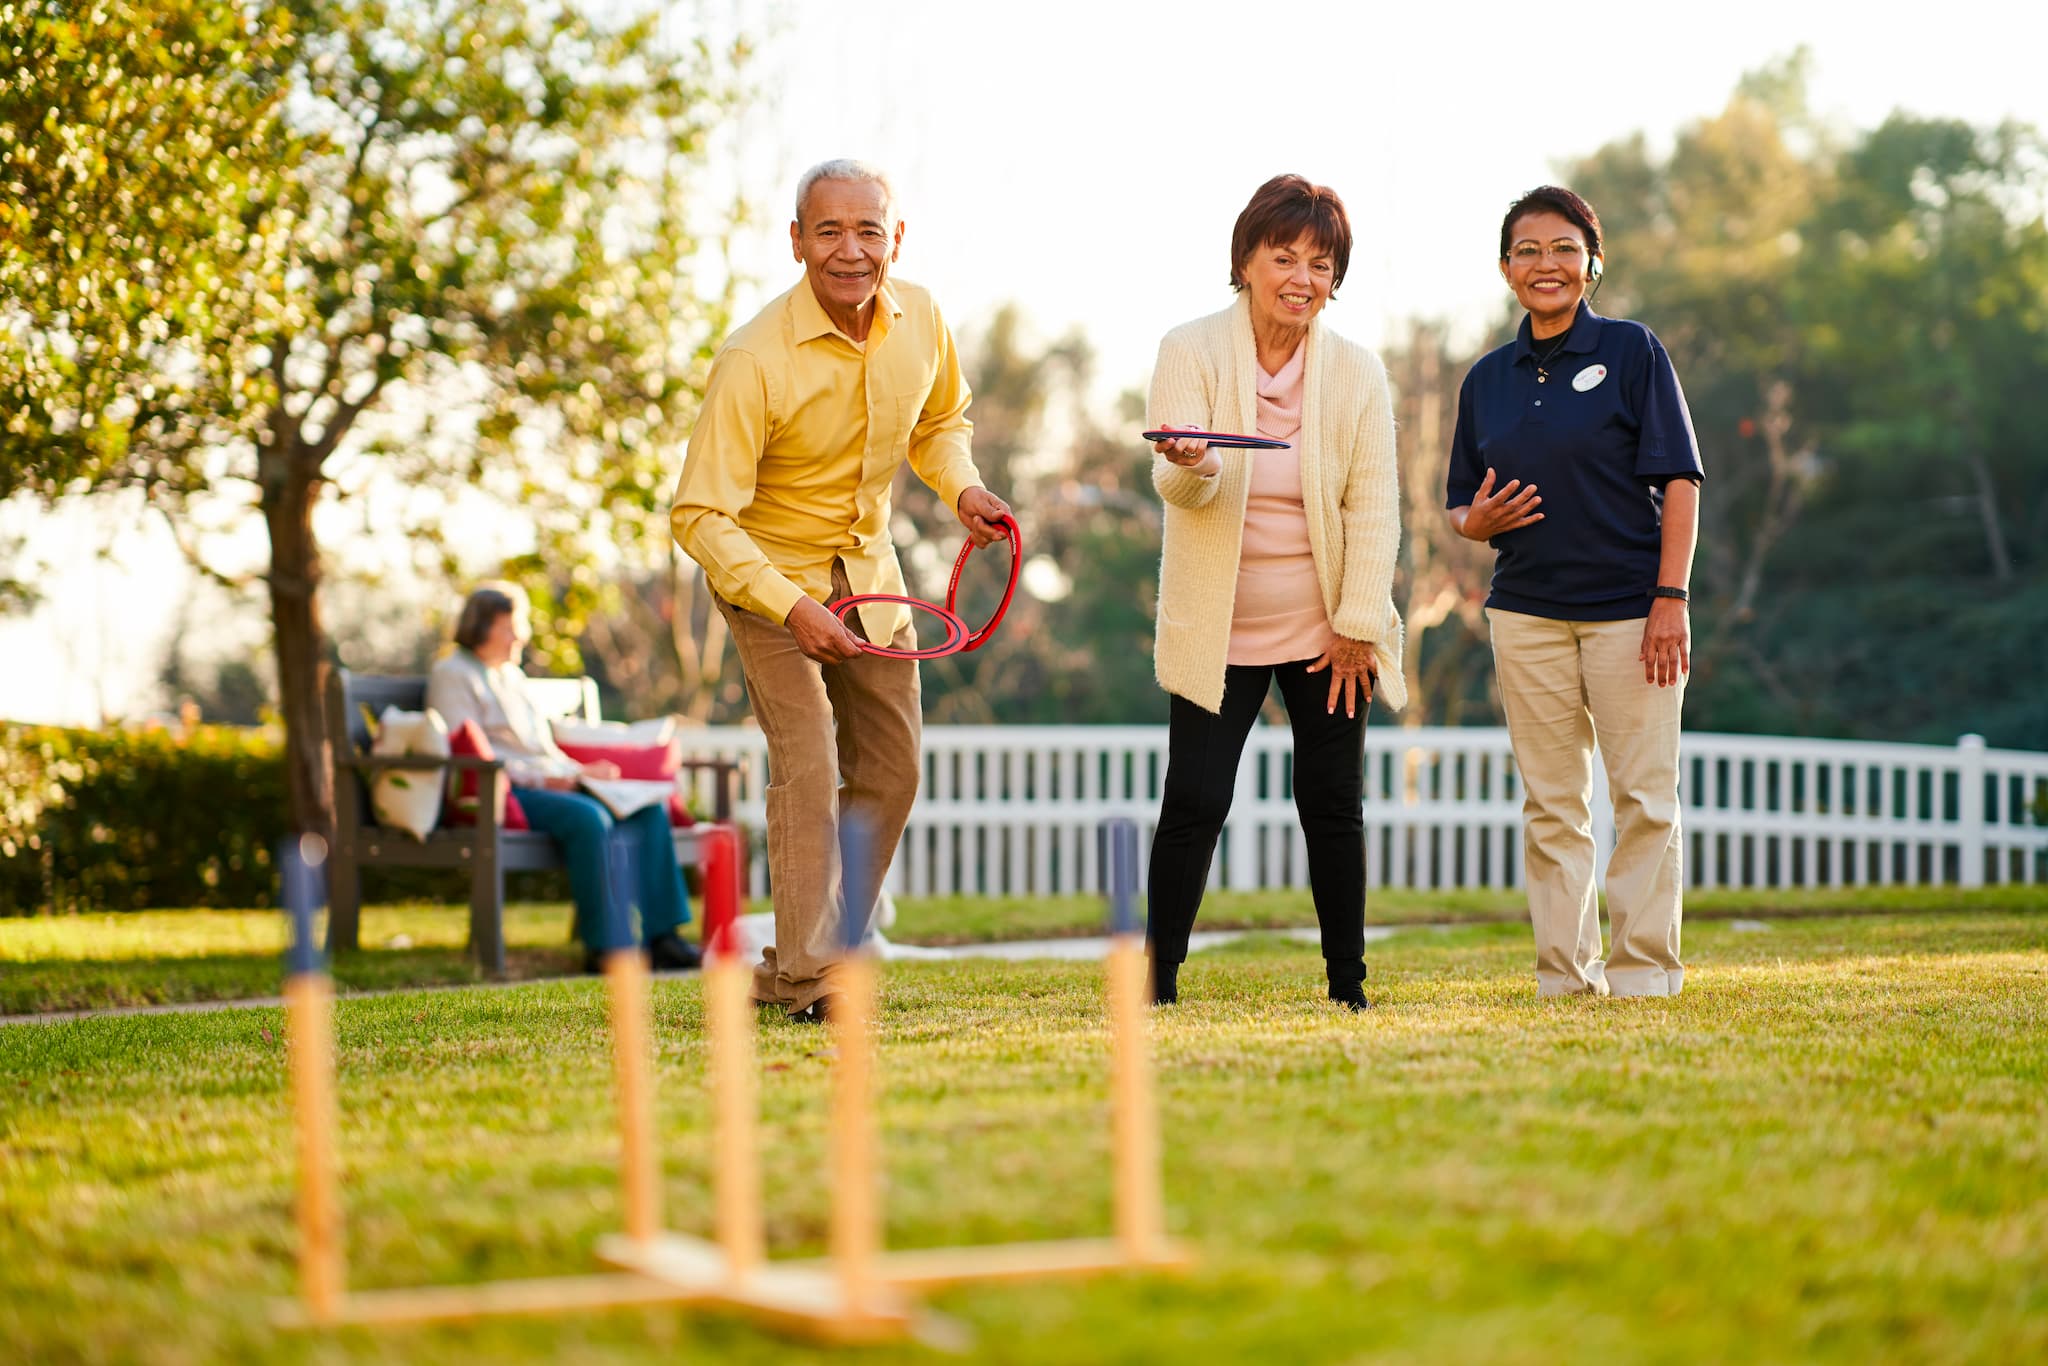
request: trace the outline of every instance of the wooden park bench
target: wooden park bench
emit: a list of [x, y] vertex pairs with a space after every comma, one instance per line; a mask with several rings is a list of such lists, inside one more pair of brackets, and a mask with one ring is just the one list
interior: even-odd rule
[[[561, 852], [552, 837], [536, 831], [507, 831], [498, 826], [500, 795], [509, 789], [502, 763], [470, 757], [370, 756], [369, 718], [393, 706], [408, 712], [425, 708], [426, 677], [358, 675], [336, 668], [329, 677], [325, 702], [333, 745], [336, 828], [329, 863], [328, 952], [357, 949], [359, 943], [361, 867], [441, 867], [466, 871], [470, 880], [470, 952], [487, 974], [504, 975], [503, 909], [505, 872], [562, 868]], [[437, 827], [425, 841], [377, 826], [369, 800], [370, 780], [379, 772], [401, 769], [445, 770], [478, 774], [479, 813], [475, 825]], [[533, 699], [549, 715], [598, 721], [598, 696], [593, 679], [530, 679]], [[739, 764], [727, 758], [684, 759], [684, 771], [709, 771], [715, 775], [714, 817], [719, 824], [732, 821], [732, 780]], [[702, 825], [674, 831], [677, 859], [684, 866], [702, 865]]]

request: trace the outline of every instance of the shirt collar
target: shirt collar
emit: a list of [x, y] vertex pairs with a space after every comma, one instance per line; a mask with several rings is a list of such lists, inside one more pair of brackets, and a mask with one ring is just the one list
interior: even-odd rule
[[[1559, 347], [1559, 353], [1588, 353], [1597, 350], [1599, 334], [1605, 320], [1594, 312], [1589, 303], [1581, 299], [1567, 338]], [[1517, 330], [1513, 358], [1516, 362], [1534, 355], [1531, 318], [1526, 313]]]
[[[799, 345], [817, 338], [834, 335], [845, 337], [816, 299], [807, 273], [793, 293], [794, 340]], [[886, 279], [875, 297], [876, 316], [869, 337], [870, 345], [888, 332], [894, 319], [902, 316], [903, 310]]]

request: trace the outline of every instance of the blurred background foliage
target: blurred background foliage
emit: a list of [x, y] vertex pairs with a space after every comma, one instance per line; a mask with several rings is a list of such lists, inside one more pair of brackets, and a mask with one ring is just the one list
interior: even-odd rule
[[[445, 638], [444, 606], [484, 572], [519, 577], [537, 601], [534, 671], [595, 674], [613, 716], [676, 711], [711, 723], [745, 716], [744, 687], [701, 575], [667, 540], [666, 508], [707, 360], [732, 318], [721, 244], [753, 211], [711, 189], [719, 121], [749, 100], [745, 44], [716, 49], [517, 0], [254, 6], [113, 0], [91, 11], [32, 1], [11, 7], [18, 64], [0, 79], [0, 157], [11, 192], [0, 237], [0, 493], [144, 488], [175, 523], [201, 498], [237, 492], [272, 528], [272, 565], [232, 594], [267, 588], [274, 648], [258, 658], [165, 658], [166, 693], [199, 699], [209, 719], [251, 721], [268, 707], [304, 735], [315, 661], [418, 672]], [[1608, 231], [1601, 312], [1643, 320], [1667, 343], [1685, 385], [1709, 469], [1694, 595], [1693, 728], [1941, 741], [1975, 730], [1995, 744], [2048, 749], [2048, 385], [2048, 150], [2036, 129], [1897, 116], [1865, 130], [1826, 125], [1808, 110], [1803, 52], [1741, 81], [1723, 108], [1660, 145], [1635, 135], [1556, 170], [1599, 208]], [[1041, 339], [1018, 309], [956, 322], [974, 389], [977, 460], [1024, 520], [1025, 588], [990, 648], [925, 667], [931, 722], [1155, 722], [1166, 713], [1149, 664], [1159, 527], [1135, 389], [1107, 407], [1089, 401], [1095, 362], [1085, 335]], [[1437, 318], [1391, 324], [1382, 347], [1396, 390], [1407, 523], [1397, 596], [1409, 628], [1410, 724], [1494, 724], [1499, 716], [1481, 610], [1490, 555], [1448, 533], [1440, 496], [1459, 380], [1517, 321], [1505, 298], [1494, 329], [1473, 347]], [[307, 509], [406, 490], [399, 530], [413, 549], [382, 578], [323, 579]], [[958, 524], [906, 473], [893, 523], [914, 591], [941, 596], [959, 544]], [[492, 517], [531, 531], [503, 564], [464, 563], [451, 528]], [[985, 611], [1008, 565], [995, 549], [969, 562], [969, 616]]]

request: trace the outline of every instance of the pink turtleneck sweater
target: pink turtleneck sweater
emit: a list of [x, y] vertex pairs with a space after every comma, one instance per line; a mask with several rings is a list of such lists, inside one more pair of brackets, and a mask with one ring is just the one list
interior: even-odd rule
[[1257, 435], [1292, 443], [1284, 450], [1246, 452], [1251, 468], [1227, 661], [1231, 665], [1273, 664], [1318, 658], [1336, 639], [1327, 615], [1310, 544], [1302, 491], [1299, 444], [1305, 351], [1305, 342], [1275, 374], [1257, 373]]

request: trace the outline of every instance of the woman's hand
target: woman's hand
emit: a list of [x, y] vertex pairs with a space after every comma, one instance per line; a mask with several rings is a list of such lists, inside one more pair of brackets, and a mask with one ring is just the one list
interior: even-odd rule
[[[1192, 469], [1203, 464], [1208, 457], [1209, 448], [1206, 440], [1177, 438], [1155, 442], [1155, 451], [1175, 465]], [[1159, 430], [1202, 430], [1199, 426], [1191, 424], [1162, 424]]]
[[615, 762], [603, 760], [582, 764], [583, 775], [600, 780], [613, 780], [621, 777], [621, 771]]
[[1338, 637], [1329, 649], [1308, 666], [1308, 672], [1313, 673], [1327, 669], [1331, 675], [1327, 711], [1334, 715], [1341, 692], [1347, 717], [1355, 717], [1361, 699], [1368, 708], [1378, 678], [1370, 643]]
[[1493, 489], [1496, 471], [1489, 467], [1471, 505], [1451, 511], [1450, 518], [1455, 529], [1466, 538], [1484, 542], [1504, 533], [1522, 528], [1543, 520], [1544, 514], [1536, 510], [1542, 501], [1534, 484], [1523, 487], [1519, 480], [1511, 480], [1496, 493]]
[[1689, 612], [1686, 602], [1677, 598], [1659, 597], [1654, 599], [1645, 625], [1639, 657], [1645, 665], [1645, 681], [1659, 687], [1674, 686], [1689, 672]]
[[545, 790], [559, 792], [574, 792], [578, 786], [578, 777], [555, 774], [550, 774], [542, 778], [540, 786]]

